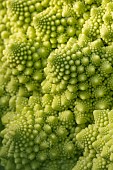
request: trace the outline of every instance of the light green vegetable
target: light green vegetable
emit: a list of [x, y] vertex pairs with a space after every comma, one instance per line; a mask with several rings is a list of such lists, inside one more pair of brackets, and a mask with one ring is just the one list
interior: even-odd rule
[[0, 0], [0, 120], [0, 169], [9, 170], [113, 170], [113, 129], [113, 52], [113, 0], [33, 0]]

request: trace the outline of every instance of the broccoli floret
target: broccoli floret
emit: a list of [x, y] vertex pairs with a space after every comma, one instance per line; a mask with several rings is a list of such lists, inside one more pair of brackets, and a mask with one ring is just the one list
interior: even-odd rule
[[[68, 43], [62, 46], [51, 53], [47, 60], [47, 66], [44, 70], [46, 75], [46, 79], [42, 83], [42, 87], [43, 93], [51, 93], [51, 105], [54, 110], [64, 110], [70, 107], [70, 102], [72, 103], [72, 107], [75, 111], [76, 118], [76, 122], [80, 124], [92, 120], [91, 112], [96, 109], [104, 109], [111, 108], [112, 102], [112, 95], [108, 94], [113, 92], [109, 86], [111, 79], [108, 77], [112, 75], [113, 66], [110, 60], [112, 57], [111, 45], [106, 47], [104, 45], [101, 39], [98, 39], [92, 42], [89, 42], [88, 45], [83, 44], [83, 47], [80, 46], [81, 42], [81, 36], [80, 41], [75, 39], [70, 39]], [[74, 107], [73, 102], [75, 102], [75, 110]], [[100, 84], [104, 84], [101, 87]], [[46, 87], [49, 86], [49, 88]]]
[[113, 40], [113, 0], [38, 0], [0, 0], [0, 169], [9, 170], [92, 170], [113, 170], [113, 141], [112, 137], [113, 133], [113, 105]]
[[[82, 130], [78, 133], [76, 137], [80, 146], [80, 147], [84, 148], [83, 156], [79, 158], [79, 160], [73, 169], [73, 170], [84, 169], [87, 167], [87, 168], [95, 170], [108, 169], [111, 167], [112, 167], [113, 155], [112, 150], [113, 152], [112, 145], [113, 139], [112, 139], [113, 115], [113, 110], [109, 111], [110, 110], [96, 110], [93, 112], [94, 116], [94, 124], [90, 125], [86, 128]], [[81, 164], [82, 160], [83, 162], [86, 160], [84, 167]], [[93, 154], [91, 158], [91, 153], [93, 153]], [[91, 162], [90, 164], [87, 163]], [[86, 155], [87, 152], [87, 157]], [[90, 162], [89, 160], [90, 157]], [[88, 159], [88, 162], [87, 161]], [[88, 166], [89, 165], [89, 168]]]
[[[38, 110], [39, 106], [41, 108], [40, 101], [41, 100], [35, 97], [37, 96], [33, 96], [29, 98], [28, 106], [23, 107], [22, 111], [17, 113], [11, 118], [11, 114], [9, 114], [9, 121], [7, 120], [8, 116], [3, 118], [3, 122], [7, 124], [7, 127], [0, 133], [4, 138], [2, 142], [3, 146], [0, 153], [2, 165], [5, 165], [6, 169], [9, 170], [12, 168], [19, 169], [28, 169], [32, 170], [41, 168], [42, 169], [48, 168], [52, 166], [58, 168], [61, 163], [62, 170], [67, 169], [73, 167], [78, 157], [78, 152], [79, 148], [77, 145], [76, 140], [74, 140], [76, 133], [76, 124], [74, 120], [74, 113], [68, 110], [63, 112], [54, 112], [54, 110], [52, 114], [42, 111], [44, 110]], [[38, 103], [32, 107], [30, 103], [36, 99]], [[54, 160], [57, 164], [53, 164]], [[65, 168], [65, 161], [67, 162]], [[37, 104], [39, 105], [37, 108]], [[19, 100], [23, 101], [22, 99]]]

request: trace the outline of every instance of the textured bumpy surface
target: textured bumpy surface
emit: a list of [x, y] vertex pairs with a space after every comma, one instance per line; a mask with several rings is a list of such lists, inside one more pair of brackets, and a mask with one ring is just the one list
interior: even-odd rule
[[[95, 122], [93, 123], [95, 124], [90, 125], [86, 128], [82, 130], [77, 134], [76, 138], [78, 141], [81, 148], [84, 148], [83, 156], [80, 157], [77, 163], [73, 169], [74, 170], [80, 170], [84, 169], [91, 170], [89, 169], [96, 170], [112, 170], [113, 166], [113, 125], [113, 109], [112, 111], [106, 110], [95, 110], [93, 113]], [[82, 163], [83, 161], [83, 165]]]
[[4, 0], [0, 0], [0, 170], [91, 170], [113, 170], [113, 0]]

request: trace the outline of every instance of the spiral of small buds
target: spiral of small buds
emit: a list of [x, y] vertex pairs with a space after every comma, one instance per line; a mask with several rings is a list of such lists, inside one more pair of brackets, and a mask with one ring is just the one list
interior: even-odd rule
[[[53, 49], [62, 45], [62, 44], [66, 44], [70, 37], [73, 37], [78, 36], [78, 27], [76, 24], [78, 19], [78, 22], [80, 26], [80, 22], [79, 16], [76, 15], [76, 13], [78, 9], [75, 9], [73, 5], [73, 2], [59, 2], [58, 0], [54, 6], [54, 8], [51, 4], [52, 0], [50, 3], [50, 7], [46, 8], [45, 10], [38, 14], [33, 18], [33, 24], [36, 31], [37, 36], [42, 39], [43, 43], [44, 42], [46, 41], [52, 48]], [[83, 19], [83, 22], [81, 26], [81, 29], [79, 26], [79, 32], [81, 32], [82, 27], [83, 23], [84, 23], [84, 19], [81, 18], [82, 21]]]
[[[106, 170], [112, 167], [113, 159], [113, 140], [112, 136], [113, 132], [112, 130], [113, 124], [113, 110], [96, 110], [93, 112], [94, 116], [94, 120], [95, 122], [91, 125], [90, 125], [86, 128], [81, 130], [76, 136], [76, 138], [78, 141], [79, 145], [83, 148], [84, 148], [83, 156], [79, 158], [79, 160], [76, 165], [75, 164], [74, 170], [78, 170], [79, 165], [80, 166], [82, 170], [82, 165], [79, 163], [89, 157], [90, 157], [90, 169], [96, 170], [99, 169], [106, 169]], [[90, 155], [91, 151], [93, 153], [92, 158]], [[88, 167], [87, 168], [88, 170]]]
[[113, 77], [113, 0], [31, 0], [0, 0], [0, 169], [11, 170], [113, 170]]
[[[7, 9], [9, 16], [10, 21], [12, 26], [12, 31], [15, 32], [17, 28], [21, 28], [23, 25], [23, 30], [25, 31], [27, 30], [29, 26], [32, 21], [33, 16], [34, 16], [36, 9], [37, 11], [37, 13], [43, 10], [43, 8], [41, 4], [40, 1], [38, 4], [36, 0], [30, 1], [31, 0], [26, 1], [28, 0], [9, 0], [8, 2], [7, 0], [6, 6], [7, 4]], [[39, 7], [40, 9], [41, 10], [37, 10]], [[41, 8], [42, 7], [42, 10]]]
[[[92, 120], [91, 112], [95, 109], [110, 109], [112, 104], [112, 93], [110, 96], [109, 93], [111, 93], [109, 85], [110, 81], [113, 81], [109, 77], [112, 73], [112, 63], [106, 59], [108, 55], [111, 59], [112, 51], [110, 46], [104, 47], [104, 46], [100, 38], [92, 42], [88, 46], [84, 44], [82, 48], [79, 44], [80, 42], [73, 38], [68, 41], [67, 45], [62, 46], [51, 53], [47, 60], [47, 66], [44, 70], [46, 74], [46, 79], [42, 84], [42, 88], [44, 93], [49, 93], [53, 96], [52, 103], [52, 108], [59, 111], [64, 110], [69, 108], [70, 102], [71, 100], [75, 102], [75, 108], [76, 122], [79, 124]], [[47, 85], [50, 88], [46, 91], [44, 90]], [[107, 84], [106, 78], [109, 80]], [[100, 86], [101, 83], [104, 86]], [[80, 39], [81, 42], [81, 36]]]
[[[4, 158], [2, 162], [2, 166], [4, 163], [7, 168], [14, 168], [19, 170], [24, 168], [34, 170], [38, 168], [47, 167], [52, 165], [53, 161], [58, 161], [55, 166], [58, 167], [62, 160], [62, 165], [61, 165], [64, 170], [65, 166], [65, 161], [72, 161], [72, 165], [68, 163], [66, 164], [68, 168], [73, 165], [74, 167], [74, 162], [76, 161], [75, 156], [77, 154], [76, 150], [78, 149], [76, 143], [73, 139], [74, 139], [75, 129], [76, 128], [74, 120], [74, 116], [72, 112], [68, 110], [62, 113], [62, 116], [60, 113], [54, 112], [53, 115], [49, 113], [43, 111], [41, 104], [41, 97], [36, 95], [29, 98], [28, 104], [24, 103], [25, 107], [22, 108], [21, 112], [15, 113], [15, 116], [11, 117], [11, 113], [8, 114], [9, 118], [4, 116], [3, 122], [8, 125], [5, 130], [1, 131], [1, 135], [4, 136], [2, 149], [0, 153], [0, 156]], [[23, 107], [17, 101], [19, 107]], [[20, 102], [23, 101], [20, 97]], [[37, 101], [37, 104], [34, 103]], [[8, 156], [8, 161], [7, 159]]]

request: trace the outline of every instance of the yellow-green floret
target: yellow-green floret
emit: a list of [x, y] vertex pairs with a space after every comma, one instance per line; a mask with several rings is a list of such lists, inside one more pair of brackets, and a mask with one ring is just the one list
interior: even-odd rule
[[0, 170], [113, 170], [113, 0], [0, 0]]
[[[77, 41], [74, 39], [70, 39], [67, 44], [62, 46], [51, 53], [47, 60], [47, 66], [44, 70], [46, 75], [46, 79], [42, 84], [42, 89], [44, 94], [51, 94], [51, 100], [50, 105], [52, 105], [52, 108], [56, 110], [64, 110], [70, 108], [75, 110], [76, 120], [78, 124], [84, 123], [93, 119], [92, 111], [96, 109], [108, 109], [112, 107], [112, 100], [113, 102], [112, 95], [113, 93], [111, 85], [112, 79], [112, 74], [113, 70], [112, 57], [112, 45], [105, 47], [101, 39], [98, 39], [85, 45], [84, 41], [87, 41], [87, 37], [81, 40], [81, 36]], [[80, 45], [83, 44], [83, 47]]]
[[[113, 110], [96, 110], [93, 112], [94, 118], [94, 124], [90, 125], [86, 128], [82, 130], [77, 134], [76, 139], [77, 139], [79, 144], [82, 147], [80, 148], [84, 148], [83, 156], [79, 158], [79, 159], [76, 165], [73, 169], [74, 170], [79, 170], [86, 169], [91, 170], [89, 169], [96, 170], [107, 170], [112, 168], [113, 164], [113, 141], [112, 136], [113, 132], [112, 127], [113, 129]], [[82, 161], [83, 163], [83, 164], [81, 163]]]
[[[15, 169], [20, 170], [36, 170], [40, 169], [45, 170], [45, 169], [49, 170], [53, 168], [58, 169], [65, 170], [71, 169], [75, 164], [77, 160], [78, 156], [81, 152], [78, 153], [79, 148], [74, 138], [77, 133], [77, 128], [76, 124], [74, 120], [74, 113], [69, 110], [62, 112], [57, 112], [53, 111], [51, 115], [49, 112], [44, 112], [40, 102], [41, 97], [36, 99], [35, 95], [29, 98], [28, 106], [24, 106], [21, 113], [14, 113], [12, 118], [10, 113], [6, 116], [2, 120], [5, 125], [6, 123], [6, 128], [1, 132], [1, 136], [4, 137], [2, 142], [3, 146], [0, 152], [1, 160], [2, 165], [5, 166], [6, 170], [10, 170]], [[32, 102], [36, 103], [37, 99], [37, 104], [31, 105]]]

